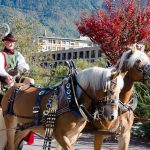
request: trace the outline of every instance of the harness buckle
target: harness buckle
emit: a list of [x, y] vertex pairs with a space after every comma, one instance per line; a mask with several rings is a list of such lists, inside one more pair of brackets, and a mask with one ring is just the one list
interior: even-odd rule
[[38, 106], [34, 106], [33, 109], [33, 111], [32, 111], [34, 114], [39, 113], [40, 107]]

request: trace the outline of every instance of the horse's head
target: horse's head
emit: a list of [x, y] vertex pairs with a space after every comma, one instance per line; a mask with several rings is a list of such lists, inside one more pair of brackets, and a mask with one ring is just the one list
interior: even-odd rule
[[102, 114], [105, 119], [111, 121], [117, 119], [118, 115], [118, 109], [119, 99], [119, 95], [123, 86], [124, 82], [123, 84], [123, 79], [119, 72], [112, 70], [111, 74], [106, 83], [107, 86], [105, 87], [104, 94], [104, 99], [100, 100], [98, 100], [98, 107], [97, 105], [98, 110], [100, 110]]
[[123, 78], [120, 74], [120, 73], [115, 71], [112, 69], [108, 69], [97, 67], [93, 67], [93, 68], [83, 71], [82, 74], [79, 74], [78, 79], [80, 84], [83, 88], [86, 91], [80, 90], [81, 99], [84, 100], [85, 104], [88, 100], [88, 98], [91, 102], [92, 107], [94, 104], [94, 107], [96, 111], [95, 113], [96, 117], [104, 118], [105, 119], [110, 121], [115, 119], [118, 117], [118, 113], [119, 95], [120, 94], [122, 87], [123, 89]]
[[118, 66], [121, 71], [123, 72], [128, 71], [128, 77], [130, 80], [131, 81], [140, 81], [144, 83], [149, 83], [150, 81], [150, 60], [149, 58], [143, 51], [145, 47], [143, 44], [132, 44], [134, 45], [130, 46], [128, 51], [124, 52], [117, 66]]

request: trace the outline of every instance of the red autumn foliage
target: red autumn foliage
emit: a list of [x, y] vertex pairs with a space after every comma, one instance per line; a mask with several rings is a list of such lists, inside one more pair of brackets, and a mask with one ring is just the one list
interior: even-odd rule
[[145, 42], [147, 48], [145, 49], [149, 52], [150, 48], [150, 0], [147, 0], [147, 1], [143, 7], [142, 4], [141, 0], [122, 0], [118, 3], [112, 2], [109, 0], [105, 0], [105, 3], [107, 7], [107, 9], [101, 9], [97, 12], [92, 12], [90, 16], [88, 16], [85, 12], [81, 14], [81, 15], [80, 19], [82, 20], [76, 22], [77, 27], [80, 34], [84, 36], [88, 36], [94, 43], [100, 45], [101, 49], [106, 55], [108, 58], [113, 64], [116, 63], [122, 53], [127, 50], [126, 46], [136, 42], [143, 41]]

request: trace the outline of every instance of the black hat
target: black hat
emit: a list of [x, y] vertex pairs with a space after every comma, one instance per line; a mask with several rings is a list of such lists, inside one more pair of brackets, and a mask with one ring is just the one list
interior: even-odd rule
[[2, 41], [6, 41], [15, 42], [18, 40], [11, 34], [13, 33], [9, 33], [9, 34], [3, 37]]

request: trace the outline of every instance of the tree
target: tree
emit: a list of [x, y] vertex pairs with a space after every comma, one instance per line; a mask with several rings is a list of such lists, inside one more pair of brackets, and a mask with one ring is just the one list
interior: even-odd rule
[[84, 12], [81, 14], [80, 21], [76, 21], [77, 28], [81, 35], [86, 36], [87, 36], [95, 43], [101, 46], [101, 50], [105, 53], [107, 57], [113, 64], [116, 63], [122, 53], [127, 50], [127, 45], [133, 44], [133, 43], [141, 41], [145, 41], [147, 43], [145, 43], [147, 47], [147, 51], [149, 51], [150, 47], [150, 1], [148, 0], [142, 7], [142, 1], [140, 0], [121, 0], [116, 3], [116, 1], [114, 0], [113, 1], [109, 0], [105, 0], [105, 2], [106, 8], [102, 8], [97, 12], [92, 12], [90, 16], [89, 16]]

